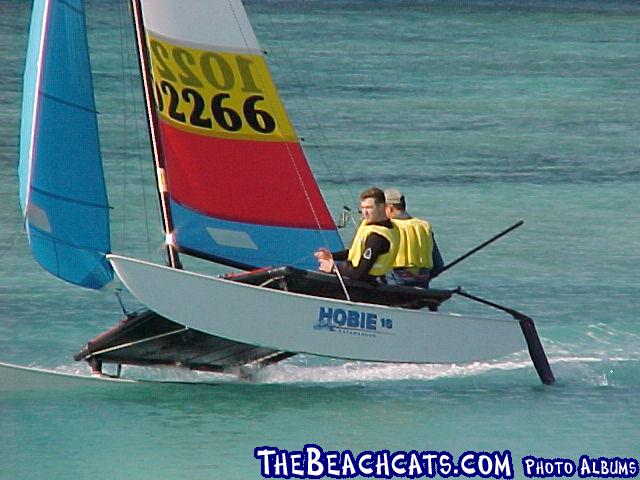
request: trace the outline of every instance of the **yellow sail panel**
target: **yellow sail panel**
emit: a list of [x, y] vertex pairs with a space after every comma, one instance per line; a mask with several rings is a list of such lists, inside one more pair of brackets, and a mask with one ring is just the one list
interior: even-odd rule
[[191, 46], [179, 45], [174, 41], [163, 40], [148, 32], [147, 41], [150, 54], [156, 104], [161, 118], [177, 128], [201, 135], [209, 135], [225, 138], [248, 139], [268, 141], [297, 141], [296, 135], [283, 106], [262, 55], [254, 54], [205, 50]]

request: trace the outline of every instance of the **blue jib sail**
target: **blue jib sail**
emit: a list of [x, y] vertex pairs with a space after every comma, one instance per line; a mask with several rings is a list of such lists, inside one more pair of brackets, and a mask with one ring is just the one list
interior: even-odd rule
[[98, 130], [83, 6], [81, 0], [34, 0], [24, 78], [19, 170], [21, 203], [31, 248], [36, 259], [47, 270], [66, 281], [85, 287], [99, 289], [113, 279], [113, 272], [104, 254], [110, 252], [109, 211], [99, 145]]

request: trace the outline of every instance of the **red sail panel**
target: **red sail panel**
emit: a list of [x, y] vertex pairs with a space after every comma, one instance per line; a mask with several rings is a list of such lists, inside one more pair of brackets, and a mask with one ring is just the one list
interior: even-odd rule
[[278, 142], [247, 139], [231, 139], [195, 134], [175, 127], [165, 122], [161, 122], [161, 138], [169, 189], [172, 199], [186, 207], [208, 216], [237, 222], [316, 229], [334, 229], [335, 225], [298, 142]]

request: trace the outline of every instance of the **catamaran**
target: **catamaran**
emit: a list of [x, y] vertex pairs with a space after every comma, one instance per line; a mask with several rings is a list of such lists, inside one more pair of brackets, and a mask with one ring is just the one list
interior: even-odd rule
[[[270, 74], [262, 50], [240, 0], [131, 0], [151, 148], [163, 224], [168, 263], [163, 265], [115, 254], [110, 247], [109, 208], [103, 171], [83, 4], [81, 0], [35, 0], [25, 69], [19, 169], [21, 205], [33, 255], [45, 269], [63, 279], [86, 288], [101, 289], [111, 285], [115, 273], [128, 290], [148, 309], [130, 314], [116, 326], [92, 340], [74, 358], [87, 361], [99, 372], [103, 363], [168, 366], [224, 372], [246, 365], [265, 366], [299, 353], [374, 362], [461, 363], [493, 359], [527, 349], [543, 384], [555, 382], [532, 319], [521, 313], [474, 297], [460, 290], [425, 289], [358, 282], [315, 271], [313, 252], [322, 246], [335, 252], [344, 246]], [[506, 311], [511, 317], [491, 318], [438, 312], [439, 305], [457, 293]], [[193, 256], [246, 271], [217, 276], [182, 269], [180, 255]]]

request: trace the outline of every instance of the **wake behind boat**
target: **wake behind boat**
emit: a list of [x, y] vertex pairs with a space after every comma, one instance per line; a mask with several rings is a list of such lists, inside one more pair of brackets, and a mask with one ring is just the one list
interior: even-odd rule
[[[454, 363], [492, 359], [528, 348], [543, 383], [555, 381], [530, 318], [499, 306], [514, 318], [488, 318], [439, 313], [438, 306], [459, 291], [371, 285], [339, 280], [334, 276], [311, 271], [316, 265], [311, 253], [321, 247], [336, 251], [344, 246], [267, 68], [266, 60], [240, 0], [222, 1], [132, 0], [132, 7], [149, 129], [164, 230], [168, 267], [110, 253], [109, 210], [102, 167], [92, 81], [82, 1], [35, 0], [25, 73], [20, 158], [21, 201], [32, 251], [43, 267], [61, 278], [84, 287], [101, 289], [112, 280], [114, 270], [123, 283], [150, 310], [133, 314], [116, 327], [90, 342], [75, 358], [87, 360], [98, 370], [103, 362], [174, 366], [224, 372], [244, 364], [264, 366], [300, 353], [377, 362]], [[183, 270], [179, 255], [184, 254], [254, 272], [222, 278]]]

